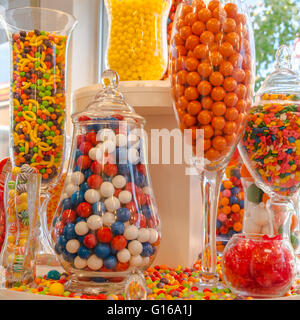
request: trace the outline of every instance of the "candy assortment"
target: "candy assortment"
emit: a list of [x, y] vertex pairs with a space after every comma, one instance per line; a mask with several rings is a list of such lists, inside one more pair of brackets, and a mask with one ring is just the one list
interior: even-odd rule
[[122, 81], [129, 80], [160, 80], [167, 68], [168, 55], [167, 38], [166, 32], [167, 28], [167, 20], [171, 4], [171, 0], [148, 0], [146, 6], [144, 0], [106, 0], [105, 2], [110, 22], [110, 27], [106, 58], [107, 66], [111, 69], [117, 71]]

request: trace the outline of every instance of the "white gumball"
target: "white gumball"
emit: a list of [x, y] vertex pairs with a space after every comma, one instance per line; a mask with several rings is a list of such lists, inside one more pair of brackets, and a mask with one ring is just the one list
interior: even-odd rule
[[64, 184], [67, 185], [71, 183], [72, 183], [72, 174], [68, 174], [65, 179], [65, 180]]
[[97, 148], [91, 148], [89, 152], [89, 154], [88, 154], [90, 159], [95, 161], [96, 159], [97, 161], [97, 155], [96, 157], [97, 153], [97, 150], [98, 152]]
[[116, 140], [115, 139], [115, 132], [111, 129], [106, 128], [99, 130], [97, 134], [97, 141]]
[[113, 195], [115, 191], [115, 189], [112, 183], [107, 181], [103, 182], [100, 188], [101, 194], [102, 196], [107, 198], [113, 196]]
[[81, 189], [78, 187], [79, 186], [72, 183], [68, 183], [70, 184], [66, 185], [65, 192], [69, 198], [73, 193], [76, 193], [74, 192], [78, 191]]
[[89, 228], [86, 222], [85, 221], [82, 221], [78, 222], [75, 226], [75, 233], [80, 236], [84, 236], [85, 235], [89, 232]]
[[129, 261], [131, 257], [131, 255], [128, 249], [125, 248], [123, 249], [117, 253], [117, 257], [118, 261], [122, 262], [120, 263], [125, 263]]
[[142, 243], [137, 240], [134, 240], [130, 241], [128, 245], [128, 249], [133, 256], [138, 255], [142, 253], [143, 249]]
[[102, 217], [103, 225], [107, 226], [111, 226], [116, 220], [116, 218], [114, 214], [110, 212], [106, 212]]
[[151, 244], [156, 242], [158, 238], [158, 233], [155, 229], [151, 228], [148, 229], [150, 234], [149, 241], [150, 245]]
[[91, 255], [87, 261], [87, 265], [90, 269], [95, 271], [100, 269], [103, 265], [103, 261], [100, 257], [99, 259], [94, 253], [92, 256]]
[[85, 200], [89, 203], [93, 204], [99, 201], [100, 200], [100, 196], [97, 190], [93, 189], [90, 189], [86, 191], [84, 195]]
[[139, 143], [140, 139], [139, 136], [133, 133], [129, 133], [128, 138], [128, 146], [131, 147], [137, 148], [139, 147]]
[[119, 199], [122, 204], [126, 204], [130, 202], [132, 199], [132, 195], [130, 191], [124, 190], [120, 192], [118, 196]]
[[144, 266], [148, 266], [150, 262], [150, 258], [148, 257], [142, 257], [142, 262], [141, 266], [146, 267]]
[[87, 224], [90, 229], [92, 230], [96, 230], [102, 227], [103, 223], [102, 218], [100, 216], [96, 215], [91, 215], [87, 220]]
[[141, 228], [140, 230], [139, 228], [137, 240], [141, 242], [148, 242], [150, 238], [150, 234], [149, 230], [145, 228]]
[[266, 208], [258, 205], [257, 207], [256, 205], [256, 210], [253, 211], [251, 215], [251, 216], [256, 224], [262, 226], [264, 226], [268, 224], [270, 220], [269, 212], [268, 212]]
[[123, 234], [127, 241], [128, 240], [133, 240], [137, 239], [138, 235], [138, 228], [134, 225], [130, 225], [125, 227], [124, 234]]
[[78, 185], [82, 184], [84, 182], [85, 178], [84, 174], [81, 172], [79, 171], [75, 171], [77, 172], [73, 172], [72, 175], [71, 180], [73, 184]]
[[129, 148], [128, 151], [128, 161], [133, 164], [137, 164], [139, 160], [139, 151], [135, 148]]
[[123, 147], [127, 146], [127, 139], [126, 135], [122, 134], [117, 134], [116, 137], [116, 145], [119, 147]]
[[76, 256], [76, 258], [74, 260], [74, 267], [77, 269], [82, 269], [86, 267], [87, 265], [87, 260], [85, 259], [83, 259], [78, 256]]
[[142, 257], [139, 255], [134, 255], [136, 256], [132, 256], [130, 260], [130, 266], [137, 267], [141, 266], [143, 262]]
[[261, 226], [255, 223], [255, 222], [252, 217], [250, 219], [250, 217], [246, 219], [245, 219], [243, 223], [244, 223], [243, 233], [253, 233], [260, 234], [261, 232]]
[[105, 142], [104, 140], [102, 147], [103, 147], [103, 151], [109, 153], [113, 153], [115, 151], [116, 147], [116, 143], [114, 141], [110, 140], [106, 140]]
[[79, 241], [75, 239], [73, 239], [69, 240], [66, 244], [66, 249], [69, 253], [73, 253], [72, 254], [77, 252], [80, 247], [80, 243]]
[[127, 182], [125, 177], [121, 175], [119, 175], [115, 176], [112, 180], [112, 182], [115, 188], [121, 189], [126, 185], [126, 181]]
[[113, 212], [114, 212], [120, 208], [120, 203], [119, 199], [113, 196], [109, 198], [107, 198], [104, 202], [104, 203], [108, 211]]

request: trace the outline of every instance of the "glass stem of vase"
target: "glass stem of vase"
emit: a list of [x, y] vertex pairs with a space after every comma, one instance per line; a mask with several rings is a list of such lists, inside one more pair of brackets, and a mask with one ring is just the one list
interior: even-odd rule
[[217, 264], [216, 239], [216, 222], [218, 206], [218, 201], [221, 183], [225, 169], [220, 169], [216, 171], [207, 171], [205, 170], [200, 173], [201, 185], [202, 211], [202, 245], [201, 268], [201, 280], [206, 283], [212, 285], [218, 281]]

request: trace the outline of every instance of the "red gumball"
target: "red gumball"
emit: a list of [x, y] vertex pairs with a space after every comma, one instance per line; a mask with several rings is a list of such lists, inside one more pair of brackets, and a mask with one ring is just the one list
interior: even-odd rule
[[86, 140], [89, 142], [94, 146], [98, 143], [97, 140], [97, 134], [93, 131], [91, 132], [89, 132], [86, 136]]
[[90, 188], [95, 189], [99, 189], [103, 181], [103, 180], [99, 175], [95, 174], [91, 175], [87, 180], [87, 184], [88, 184]]
[[135, 203], [136, 202], [132, 201], [126, 204], [125, 205], [126, 208], [130, 210], [131, 213], [135, 213], [137, 212], [137, 208]]
[[97, 161], [93, 161], [91, 165], [91, 168], [90, 168], [93, 173], [96, 174], [101, 174], [103, 167], [102, 163], [101, 163]]
[[137, 167], [138, 172], [144, 175], [146, 175], [146, 166], [143, 164], [138, 164]]
[[92, 207], [91, 204], [90, 204], [86, 202], [83, 202], [81, 203], [77, 206], [76, 211], [77, 213], [80, 217], [85, 218], [91, 215], [92, 211]]
[[61, 235], [63, 232], [65, 225], [62, 221], [58, 221], [55, 225], [55, 233], [59, 235]]
[[109, 243], [111, 241], [112, 237], [113, 236], [111, 231], [110, 228], [106, 227], [101, 227], [97, 232], [97, 236], [98, 240], [102, 243]]
[[94, 248], [96, 246], [97, 242], [96, 236], [93, 234], [89, 234], [85, 236], [83, 242], [86, 247], [92, 249], [90, 248]]
[[137, 203], [138, 201], [139, 206], [142, 206], [146, 204], [147, 200], [147, 198], [145, 194], [141, 193], [137, 193], [136, 197]]
[[130, 223], [133, 224], [139, 228], [145, 228], [147, 223], [146, 222], [146, 217], [142, 214], [137, 213], [133, 213], [130, 220]]
[[231, 216], [232, 220], [235, 222], [239, 222], [241, 219], [241, 215], [238, 213], [233, 213]]
[[114, 196], [114, 197], [118, 198], [119, 195], [122, 190], [123, 189], [115, 189]]
[[68, 209], [69, 210], [64, 210], [62, 214], [61, 220], [64, 224], [71, 223], [75, 222], [76, 218], [76, 212], [74, 210]]
[[118, 173], [118, 169], [116, 165], [114, 164], [107, 163], [104, 167], [104, 172], [106, 175], [110, 177], [114, 176]]
[[116, 271], [126, 271], [129, 267], [129, 262], [125, 262], [125, 263], [118, 262], [115, 268]]
[[89, 168], [91, 163], [91, 162], [90, 158], [86, 155], [84, 155], [80, 156], [77, 160], [77, 166], [81, 169], [85, 170]]
[[138, 193], [138, 191], [139, 191], [137, 186], [135, 186], [137, 185], [131, 182], [128, 182], [125, 186], [124, 190], [130, 191], [132, 193]]
[[80, 145], [79, 149], [81, 150], [79, 151], [85, 155], [87, 155], [89, 152], [92, 147], [93, 149], [93, 147], [92, 143], [91, 143], [87, 141], [83, 141]]
[[79, 147], [82, 143], [82, 141], [83, 143], [86, 139], [85, 135], [78, 135], [77, 138], [77, 147]]
[[111, 245], [113, 249], [119, 251], [125, 248], [127, 244], [127, 241], [125, 237], [121, 235], [118, 235], [114, 237], [111, 242]]
[[91, 120], [91, 118], [87, 116], [83, 116], [79, 117], [78, 121], [80, 122], [87, 121]]

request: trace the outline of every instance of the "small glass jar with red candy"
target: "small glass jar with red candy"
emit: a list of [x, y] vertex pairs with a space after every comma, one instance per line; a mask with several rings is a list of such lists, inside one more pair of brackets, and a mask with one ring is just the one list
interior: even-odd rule
[[156, 256], [161, 237], [160, 223], [147, 165], [145, 153], [144, 118], [138, 115], [125, 101], [121, 93], [117, 91], [117, 87], [119, 79], [117, 73], [111, 70], [106, 70], [102, 76], [102, 91], [96, 96], [96, 100], [90, 104], [81, 112], [72, 115], [74, 129], [72, 147], [68, 170], [59, 204], [54, 217], [51, 233], [53, 247], [64, 269], [72, 275], [68, 289], [88, 293], [119, 293], [124, 292], [126, 279], [136, 271], [148, 268]]
[[222, 259], [222, 271], [225, 282], [232, 292], [239, 296], [250, 296], [256, 298], [274, 298], [282, 296], [289, 290], [293, 282], [296, 272], [296, 265], [294, 251], [291, 246], [290, 242], [288, 238], [284, 238], [280, 235], [269, 237], [268, 235], [248, 234], [235, 234], [226, 246]]

